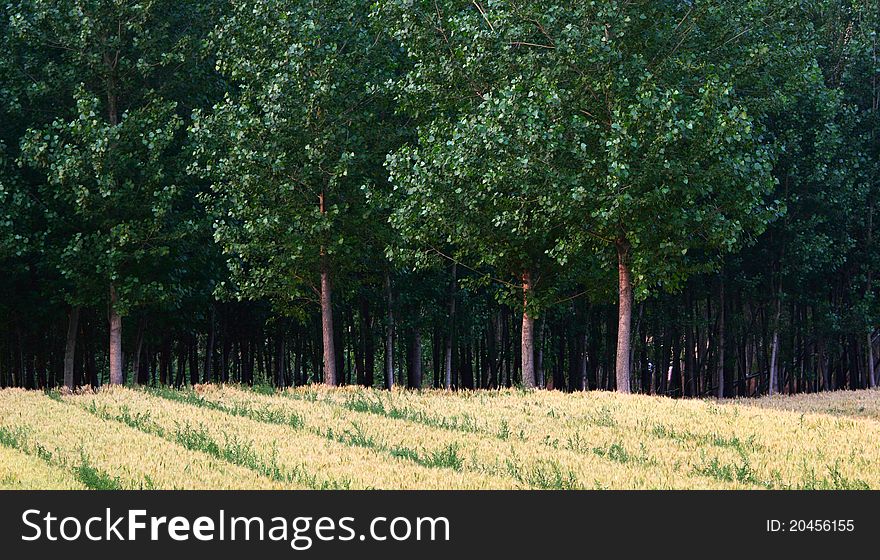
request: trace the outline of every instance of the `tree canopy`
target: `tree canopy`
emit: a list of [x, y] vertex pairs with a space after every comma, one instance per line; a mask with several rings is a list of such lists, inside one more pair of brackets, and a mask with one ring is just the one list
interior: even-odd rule
[[42, 387], [131, 382], [178, 385], [216, 380], [287, 385], [314, 382], [476, 388], [508, 386], [633, 391], [679, 396], [744, 395], [876, 385], [880, 337], [875, 210], [880, 182], [880, 74], [877, 6], [863, 0], [707, 2], [669, 1], [395, 0], [137, 2], [15, 0], [0, 8], [0, 255], [5, 273], [0, 283], [0, 385]]

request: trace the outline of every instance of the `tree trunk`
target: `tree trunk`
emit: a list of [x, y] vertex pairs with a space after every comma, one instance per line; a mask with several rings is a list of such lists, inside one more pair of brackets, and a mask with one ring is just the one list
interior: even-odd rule
[[[867, 335], [867, 367], [866, 374], [869, 388], [875, 388], [877, 384], [877, 380], [875, 377], [875, 364], [873, 354], [873, 327]], [[869, 205], [868, 212], [866, 244], [866, 249], [870, 252], [872, 247], [873, 227], [873, 214], [874, 206], [872, 201]], [[868, 267], [865, 293], [865, 298], [869, 299], [873, 290], [873, 267]], [[880, 101], [880, 92], [876, 87], [877, 76], [880, 72], [876, 72], [872, 79], [875, 86], [875, 96], [874, 101], [875, 111], [877, 106]], [[876, 66], [876, 35], [874, 41], [874, 58]]]
[[768, 394], [771, 395], [778, 393], [778, 365], [779, 343], [779, 327], [781, 312], [781, 300], [777, 298], [777, 305], [774, 322], [771, 346], [771, 354], [769, 367]]
[[111, 285], [110, 290], [109, 322], [110, 324], [109, 341], [110, 385], [122, 385], [124, 382], [123, 372], [122, 339], [122, 319], [116, 310], [117, 297], [115, 286]]
[[522, 318], [521, 341], [522, 383], [525, 388], [534, 388], [536, 385], [536, 380], [534, 358], [535, 353], [534, 348], [534, 319], [529, 313], [528, 306], [530, 302], [530, 291], [532, 288], [531, 273], [527, 271], [522, 274], [523, 290], [523, 305], [524, 305]]
[[203, 379], [204, 384], [213, 381], [213, 361], [215, 341], [215, 321], [216, 307], [212, 304], [210, 316], [210, 321], [206, 346], [206, 352]]
[[321, 310], [324, 374], [324, 384], [334, 387], [337, 383], [337, 377], [336, 356], [334, 334], [332, 302], [330, 275], [326, 263], [326, 256], [322, 255], [321, 284]]
[[877, 385], [877, 383], [873, 350], [873, 341], [872, 332], [867, 333], [867, 371], [869, 387], [874, 389]]
[[285, 354], [285, 343], [283, 330], [279, 328], [275, 340], [275, 383], [276, 387], [286, 387], [286, 361], [284, 356]]
[[622, 238], [617, 241], [619, 280], [619, 303], [616, 366], [616, 381], [617, 391], [621, 393], [630, 393], [630, 333], [632, 314], [633, 289], [629, 258], [630, 245], [626, 239]]
[[[189, 347], [190, 367], [190, 385], [195, 387], [199, 382], [198, 349], [198, 339], [194, 334], [191, 338], [192, 341]], [[140, 347], [139, 345], [138, 351], [140, 351]]]
[[685, 302], [688, 317], [684, 335], [684, 376], [685, 380], [684, 391], [685, 396], [692, 397], [696, 395], [695, 377], [696, 379], [694, 348], [696, 343], [694, 335], [695, 323], [691, 293], [688, 289]]
[[455, 324], [456, 302], [457, 272], [457, 263], [453, 263], [452, 270], [452, 278], [449, 289], [449, 310], [448, 314], [449, 320], [448, 327], [448, 331], [445, 342], [445, 347], [444, 388], [448, 390], [452, 389], [453, 383], [453, 353]]
[[408, 384], [410, 388], [420, 389], [422, 384], [422, 348], [421, 333], [418, 328], [413, 328], [410, 340], [410, 344], [408, 360]]
[[[91, 329], [87, 329], [87, 325], [82, 325], [81, 334], [83, 340], [84, 368], [85, 377], [92, 388], [98, 388], [99, 382], [97, 370], [97, 366], [95, 360], [96, 349], [93, 337], [88, 336]], [[92, 321], [87, 318], [88, 325], [92, 327]]]
[[389, 390], [393, 389], [394, 379], [394, 325], [393, 304], [391, 288], [390, 274], [386, 271], [385, 276], [385, 286], [387, 310], [387, 323], [385, 347], [385, 388]]
[[488, 331], [486, 336], [487, 342], [487, 358], [489, 370], [489, 374], [486, 380], [486, 388], [493, 388], [498, 386], [499, 364], [500, 328], [500, 313], [494, 313], [489, 317], [488, 324]]
[[374, 383], [375, 350], [372, 327], [372, 320], [370, 314], [369, 303], [366, 297], [362, 298], [362, 312], [361, 316], [362, 332], [362, 341], [364, 348], [364, 377], [363, 384], [367, 387], [372, 387]]
[[182, 342], [178, 342], [178, 355], [174, 383], [175, 388], [179, 389], [183, 386], [185, 378], [185, 372], [187, 357], [188, 357], [185, 343], [181, 341]]
[[133, 358], [132, 371], [132, 379], [134, 383], [140, 383], [140, 361], [142, 350], [146, 319], [145, 317], [141, 317], [138, 323], [135, 346], [135, 350]]
[[440, 387], [440, 381], [442, 377], [443, 366], [442, 362], [441, 353], [442, 340], [441, 329], [435, 324], [432, 334], [432, 367], [433, 373], [432, 386], [436, 389]]
[[538, 328], [537, 339], [538, 339], [537, 350], [535, 356], [535, 382], [537, 388], [543, 388], [545, 384], [545, 380], [543, 354], [543, 348], [544, 344], [546, 319], [541, 319], [538, 324]]
[[717, 398], [724, 398], [724, 393], [725, 377], [724, 373], [725, 363], [725, 308], [724, 279], [721, 275], [719, 289], [719, 301], [718, 306], [719, 312], [718, 345], [718, 377]]
[[65, 347], [64, 364], [64, 388], [68, 391], [72, 391], [75, 389], [74, 384], [74, 375], [75, 351], [80, 311], [80, 306], [74, 306], [70, 308], [66, 343]]
[[[323, 351], [324, 381], [326, 385], [333, 386], [337, 385], [337, 374], [332, 303], [331, 282], [325, 249], [322, 245], [320, 249], [321, 282], [320, 293]], [[319, 210], [322, 215], [326, 213], [325, 200], [325, 194], [322, 190], [319, 196]]]
[[579, 354], [578, 358], [579, 370], [579, 377], [578, 390], [585, 391], [588, 389], [588, 372], [587, 349], [588, 346], [587, 333], [577, 335], [579, 336]]

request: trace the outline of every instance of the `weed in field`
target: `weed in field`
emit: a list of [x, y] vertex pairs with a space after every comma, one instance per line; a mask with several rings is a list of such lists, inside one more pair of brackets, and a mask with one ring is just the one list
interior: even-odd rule
[[759, 451], [760, 447], [753, 434], [744, 440], [738, 436], [733, 436], [727, 437], [719, 434], [703, 435], [699, 435], [683, 430], [678, 430], [659, 424], [652, 426], [648, 433], [655, 437], [663, 439], [669, 439], [680, 443], [693, 442], [702, 447], [710, 445], [723, 448], [730, 448], [736, 450], [742, 454], [748, 451]]
[[84, 450], [81, 450], [81, 459], [79, 464], [75, 470], [75, 475], [87, 488], [95, 490], [117, 490], [122, 489], [122, 485], [118, 477], [113, 477], [99, 469], [91, 465], [89, 459]]
[[617, 426], [617, 422], [613, 416], [612, 411], [606, 407], [602, 406], [590, 416], [589, 420], [591, 424], [601, 427], [613, 428]]
[[829, 477], [819, 477], [813, 468], [804, 465], [804, 482], [797, 489], [818, 490], [867, 490], [871, 487], [865, 482], [857, 478], [848, 478], [842, 474], [839, 465], [835, 464], [827, 467]]
[[[457, 431], [468, 433], [489, 433], [480, 429], [476, 418], [471, 415], [463, 415], [451, 417], [446, 417], [428, 414], [423, 411], [412, 410], [406, 407], [399, 407], [392, 405], [387, 405], [383, 402], [381, 397], [369, 398], [362, 394], [348, 395], [341, 405], [345, 408], [354, 412], [368, 413], [393, 419], [405, 420], [441, 429]], [[511, 435], [506, 422], [502, 421], [501, 431], [494, 435], [502, 439], [506, 439]]]
[[290, 426], [296, 429], [305, 428], [305, 423], [301, 416], [294, 414], [288, 415], [279, 410], [273, 409], [269, 407], [255, 408], [236, 405], [230, 406], [207, 399], [190, 391], [181, 391], [166, 389], [152, 389], [151, 392], [157, 396], [178, 402], [219, 411], [235, 416], [244, 417], [265, 423]]
[[769, 489], [774, 487], [772, 482], [760, 480], [755, 472], [752, 468], [748, 458], [745, 454], [741, 454], [741, 461], [738, 463], [722, 463], [718, 457], [714, 457], [707, 463], [700, 467], [695, 468], [695, 472], [701, 475], [728, 482], [735, 482], [757, 486], [761, 486]]
[[27, 431], [22, 428], [13, 429], [2, 426], [0, 426], [0, 445], [11, 448], [20, 449], [23, 447], [23, 443], [26, 439]]
[[525, 481], [530, 485], [541, 489], [554, 490], [571, 490], [580, 488], [575, 474], [565, 469], [557, 462], [554, 461], [535, 466]]
[[643, 465], [655, 464], [648, 456], [645, 448], [643, 444], [641, 446], [641, 453], [637, 455], [632, 453], [628, 452], [624, 446], [617, 441], [605, 447], [596, 447], [592, 448], [592, 452], [596, 455], [618, 463], [624, 464], [631, 463]]
[[462, 470], [464, 463], [463, 457], [459, 454], [460, 446], [457, 444], [450, 444], [438, 451], [431, 453], [428, 461], [424, 463], [427, 466], [439, 468], [449, 468], [455, 470]]
[[506, 419], [501, 421], [500, 427], [497, 436], [500, 439], [505, 440], [509, 439], [511, 434], [511, 430], [508, 422]]

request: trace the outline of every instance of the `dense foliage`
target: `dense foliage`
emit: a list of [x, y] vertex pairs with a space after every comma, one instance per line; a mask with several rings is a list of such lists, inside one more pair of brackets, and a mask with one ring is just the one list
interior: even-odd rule
[[880, 194], [880, 12], [870, 0], [691, 2], [687, 0], [538, 2], [532, 0], [194, 1], [14, 0], [0, 8], [0, 363], [0, 386], [44, 388], [126, 382], [176, 386], [214, 380], [287, 386], [311, 383], [487, 388], [518, 385], [573, 390], [602, 388], [677, 396], [761, 394], [875, 386], [880, 358], [880, 312], [875, 212]]

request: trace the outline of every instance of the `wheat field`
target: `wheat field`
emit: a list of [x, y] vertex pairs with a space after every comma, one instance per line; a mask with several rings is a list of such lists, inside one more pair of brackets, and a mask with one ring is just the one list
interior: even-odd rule
[[860, 489], [880, 487], [880, 391], [858, 391], [734, 401], [688, 400], [598, 392], [568, 394], [551, 391], [412, 392], [399, 390], [385, 392], [355, 387], [332, 389], [314, 386], [280, 391], [207, 385], [188, 390], [115, 388], [72, 395], [7, 389], [0, 392], [0, 489], [650, 489]]

